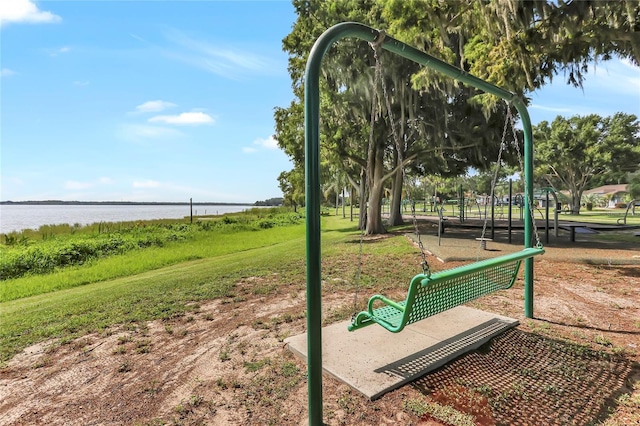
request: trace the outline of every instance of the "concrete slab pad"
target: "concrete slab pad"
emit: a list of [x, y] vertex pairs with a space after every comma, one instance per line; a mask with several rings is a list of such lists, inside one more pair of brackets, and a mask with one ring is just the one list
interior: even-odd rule
[[[348, 321], [340, 322], [324, 328], [322, 338], [323, 351], [322, 356], [324, 372], [352, 387], [372, 400], [380, 397], [384, 394], [422, 376], [467, 352], [476, 349], [497, 335], [519, 324], [517, 320], [463, 306], [460, 306], [408, 326], [401, 333], [391, 333], [376, 324], [353, 332], [347, 330]], [[285, 339], [287, 347], [295, 354], [307, 360], [307, 333]]]

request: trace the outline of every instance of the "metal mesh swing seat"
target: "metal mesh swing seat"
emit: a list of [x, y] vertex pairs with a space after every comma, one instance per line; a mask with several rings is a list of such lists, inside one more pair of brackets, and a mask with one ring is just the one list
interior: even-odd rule
[[[374, 295], [369, 299], [367, 311], [359, 312], [348, 327], [349, 332], [377, 323], [389, 331], [394, 332], [400, 332], [405, 326], [465, 303], [495, 291], [510, 288], [515, 282], [522, 260], [544, 253], [544, 249], [539, 247], [525, 249], [521, 251], [430, 274], [419, 273], [411, 281], [406, 299], [400, 302], [395, 302], [382, 295]], [[376, 302], [380, 302], [386, 306], [375, 308]]]

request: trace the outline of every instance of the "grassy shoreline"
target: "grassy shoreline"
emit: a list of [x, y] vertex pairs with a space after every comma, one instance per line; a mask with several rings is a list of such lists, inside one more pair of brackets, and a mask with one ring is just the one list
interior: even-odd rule
[[[191, 224], [176, 220], [172, 221], [164, 220], [147, 222], [103, 223], [78, 228], [61, 226], [53, 227], [41, 227], [52, 231], [42, 233], [40, 238], [29, 237], [29, 232], [5, 238], [6, 245], [0, 245], [0, 302], [15, 299], [138, 273], [190, 260], [199, 259], [275, 243], [285, 238], [290, 225], [301, 225], [304, 219], [302, 215], [279, 209], [256, 209], [255, 211], [230, 214], [210, 219], [199, 220]], [[252, 235], [256, 230], [281, 229], [266, 233], [259, 240], [254, 239]]]
[[[91, 264], [53, 272], [42, 276], [44, 281], [74, 280], [69, 288], [61, 289], [50, 287], [48, 292], [14, 299], [0, 303], [0, 315], [2, 322], [0, 329], [0, 363], [6, 362], [14, 355], [29, 345], [49, 339], [67, 340], [91, 332], [101, 332], [117, 325], [167, 318], [197, 309], [198, 303], [223, 297], [232, 297], [235, 284], [247, 277], [277, 275], [281, 281], [300, 283], [303, 288], [305, 281], [305, 224], [295, 224], [289, 226], [224, 234], [211, 233], [208, 240], [197, 243], [186, 241], [148, 251], [147, 260], [164, 259], [162, 255], [168, 256], [173, 264], [141, 270], [131, 269], [131, 265], [140, 264], [140, 251], [98, 260]], [[353, 222], [335, 218], [323, 218], [323, 223], [330, 225], [322, 232], [326, 256], [343, 256], [346, 241], [352, 240], [358, 235]], [[82, 282], [82, 271], [94, 270], [108, 271], [106, 275], [91, 283]], [[24, 277], [15, 282], [38, 281], [41, 277]], [[254, 288], [256, 292], [278, 291], [272, 288]], [[354, 253], [357, 248], [350, 245], [347, 249]], [[199, 258], [193, 259], [194, 253], [199, 253]], [[115, 272], [117, 265], [123, 268]]]

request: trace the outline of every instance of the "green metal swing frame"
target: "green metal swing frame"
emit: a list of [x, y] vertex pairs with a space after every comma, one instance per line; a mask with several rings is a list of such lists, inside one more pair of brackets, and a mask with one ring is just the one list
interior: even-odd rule
[[[355, 37], [368, 42], [378, 41], [382, 32], [358, 23], [348, 22], [335, 25], [324, 32], [316, 41], [309, 55], [305, 73], [305, 131], [306, 219], [307, 281], [307, 330], [309, 426], [319, 426], [323, 425], [322, 412], [322, 344], [321, 269], [321, 239], [320, 134], [319, 130], [320, 112], [320, 97], [319, 82], [322, 60], [329, 48], [338, 40], [348, 37]], [[380, 44], [381, 48], [440, 72], [461, 82], [494, 95], [511, 103], [518, 111], [524, 131], [524, 154], [525, 208], [529, 211], [530, 196], [533, 192], [533, 143], [531, 122], [524, 101], [517, 95], [496, 86], [386, 35]], [[533, 258], [534, 254], [530, 254], [533, 226], [531, 217], [524, 217], [525, 248], [520, 254], [524, 258], [514, 261], [519, 265], [524, 259], [525, 303], [525, 317], [533, 318]], [[502, 265], [486, 265], [480, 267], [485, 271], [507, 267]], [[407, 309], [396, 309], [407, 305], [406, 300], [404, 306], [399, 302], [394, 309], [406, 313]], [[460, 276], [468, 276], [473, 272], [463, 268]], [[510, 258], [518, 253], [491, 260]], [[414, 278], [413, 280], [422, 284], [423, 278]], [[516, 275], [511, 268], [511, 277]], [[474, 264], [466, 266], [473, 268]]]

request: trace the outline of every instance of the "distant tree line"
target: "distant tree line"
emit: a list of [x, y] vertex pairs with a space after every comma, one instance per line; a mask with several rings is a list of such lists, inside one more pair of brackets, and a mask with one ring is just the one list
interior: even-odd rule
[[570, 204], [573, 214], [579, 214], [583, 192], [588, 188], [613, 183], [631, 182], [630, 194], [635, 195], [635, 182], [640, 174], [640, 123], [636, 115], [619, 112], [609, 117], [602, 117], [596, 114], [566, 118], [558, 115], [551, 123], [544, 121], [533, 127], [535, 146], [536, 167], [535, 174], [540, 186], [550, 185], [558, 189], [568, 190], [571, 198]]
[[273, 198], [267, 199], [263, 201], [257, 201], [253, 204], [256, 206], [279, 206], [283, 205], [284, 199], [281, 197], [277, 197]]

